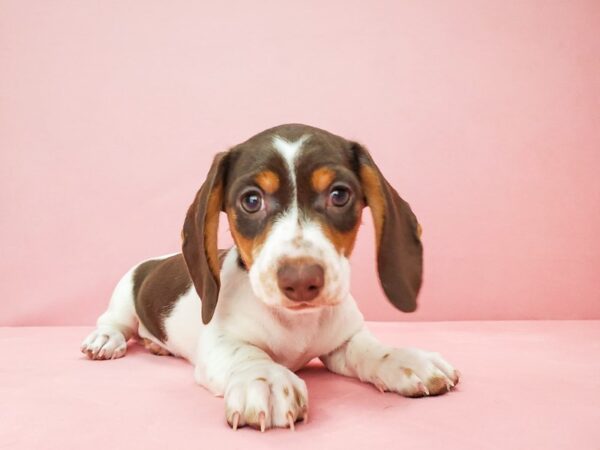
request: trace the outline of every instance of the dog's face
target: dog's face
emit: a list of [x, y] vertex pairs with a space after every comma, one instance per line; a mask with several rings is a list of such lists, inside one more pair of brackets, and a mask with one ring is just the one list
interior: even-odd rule
[[348, 146], [341, 138], [322, 134], [311, 133], [306, 130], [307, 134], [290, 132], [278, 134], [264, 133], [233, 149], [226, 188], [225, 207], [233, 236], [242, 258], [249, 271], [251, 283], [256, 295], [267, 304], [276, 305], [299, 311], [326, 305], [334, 305], [347, 296], [349, 285], [349, 264], [347, 258], [352, 250], [364, 205], [361, 185], [352, 167]]
[[402, 310], [411, 311], [415, 309], [415, 300], [421, 281], [421, 264], [422, 250], [419, 238], [419, 226], [409, 207], [388, 184], [375, 165], [367, 151], [359, 145], [319, 129], [301, 125], [284, 125], [263, 132], [226, 152], [216, 156], [208, 176], [188, 212], [183, 232], [183, 252], [191, 275], [203, 303], [203, 321], [209, 321], [215, 308], [220, 284], [216, 237], [219, 211], [226, 211], [232, 234], [256, 295], [265, 303], [293, 311], [308, 311], [318, 307], [335, 305], [347, 297], [349, 286], [349, 257], [353, 249], [364, 206], [369, 205], [373, 214], [377, 238], [379, 275], [385, 292], [392, 302]]

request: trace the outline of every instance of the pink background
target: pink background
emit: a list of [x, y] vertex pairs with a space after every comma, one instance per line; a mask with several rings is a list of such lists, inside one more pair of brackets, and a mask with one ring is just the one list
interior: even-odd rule
[[388, 178], [413, 207], [424, 228], [426, 273], [419, 311], [409, 316], [396, 311], [384, 301], [375, 277], [371, 219], [366, 220], [353, 260], [353, 289], [364, 313], [371, 320], [429, 320], [539, 318], [600, 318], [600, 3], [596, 1], [469, 1], [304, 2], [282, 6], [282, 2], [80, 1], [0, 1], [0, 298], [0, 325], [91, 324], [104, 308], [114, 284], [127, 268], [141, 259], [178, 250], [181, 222], [214, 154], [272, 125], [302, 121], [365, 143]]

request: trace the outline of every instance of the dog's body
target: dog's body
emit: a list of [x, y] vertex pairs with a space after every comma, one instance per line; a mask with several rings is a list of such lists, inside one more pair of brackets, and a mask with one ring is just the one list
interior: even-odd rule
[[[233, 428], [247, 424], [259, 428], [294, 426], [295, 421], [307, 417], [308, 397], [305, 384], [294, 372], [317, 356], [331, 371], [372, 383], [379, 389], [409, 396], [437, 395], [449, 391], [458, 381], [458, 374], [439, 354], [413, 349], [394, 349], [381, 344], [365, 329], [363, 318], [349, 292], [349, 261], [364, 205], [371, 206], [377, 237], [379, 275], [386, 295], [401, 310], [414, 311], [421, 282], [422, 251], [419, 226], [411, 210], [386, 181], [362, 146], [318, 129], [301, 125], [285, 125], [266, 131], [216, 157], [207, 178], [188, 212], [183, 231], [183, 253], [148, 260], [132, 268], [117, 284], [107, 311], [98, 319], [98, 328], [82, 343], [82, 350], [92, 359], [114, 359], [125, 355], [128, 338], [138, 336], [154, 354], [181, 356], [195, 365], [195, 380], [226, 400], [226, 419]], [[217, 251], [216, 236], [219, 211], [226, 211], [236, 246], [226, 251]]]

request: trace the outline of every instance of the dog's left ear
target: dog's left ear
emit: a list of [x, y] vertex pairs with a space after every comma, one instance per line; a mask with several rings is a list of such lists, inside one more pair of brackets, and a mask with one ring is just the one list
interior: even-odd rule
[[365, 198], [365, 202], [370, 208], [373, 218], [376, 235], [377, 261], [380, 282], [387, 297], [394, 306], [404, 312], [414, 312], [417, 307], [416, 299], [422, 283], [423, 249], [420, 239], [421, 228], [408, 203], [404, 201], [386, 180], [366, 149], [357, 143], [351, 142], [351, 148]]
[[228, 152], [216, 154], [205, 181], [196, 195], [195, 199], [188, 209], [182, 232], [182, 251], [190, 275], [202, 303], [202, 319], [204, 324], [209, 323], [213, 316], [217, 303], [220, 287], [220, 267], [218, 253], [217, 237], [219, 218], [219, 213], [223, 210], [225, 182], [228, 164]]

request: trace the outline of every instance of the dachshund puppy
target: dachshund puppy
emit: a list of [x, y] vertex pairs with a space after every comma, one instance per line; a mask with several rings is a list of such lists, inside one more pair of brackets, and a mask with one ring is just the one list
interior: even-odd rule
[[[150, 259], [130, 269], [117, 284], [106, 312], [99, 317], [96, 330], [84, 340], [81, 350], [93, 360], [124, 357], [129, 339], [136, 336], [155, 354], [180, 356], [193, 363], [195, 380], [213, 393], [224, 396], [226, 420], [233, 429], [246, 425], [263, 430], [273, 427], [294, 427], [296, 421], [308, 418], [308, 397], [305, 382], [294, 373], [317, 356], [330, 371], [374, 384], [380, 390], [415, 397], [447, 393], [459, 380], [458, 372], [437, 353], [415, 349], [395, 349], [381, 343], [370, 334], [349, 290], [351, 255], [365, 205], [371, 209], [376, 233], [377, 266], [382, 288], [390, 302], [401, 311], [414, 312], [422, 274], [421, 228], [408, 204], [390, 186], [364, 146], [319, 129], [293, 123], [269, 129], [215, 157], [205, 181], [188, 210], [183, 227], [182, 253]], [[220, 211], [225, 211], [235, 245], [227, 250], [217, 250], [217, 231]]]

